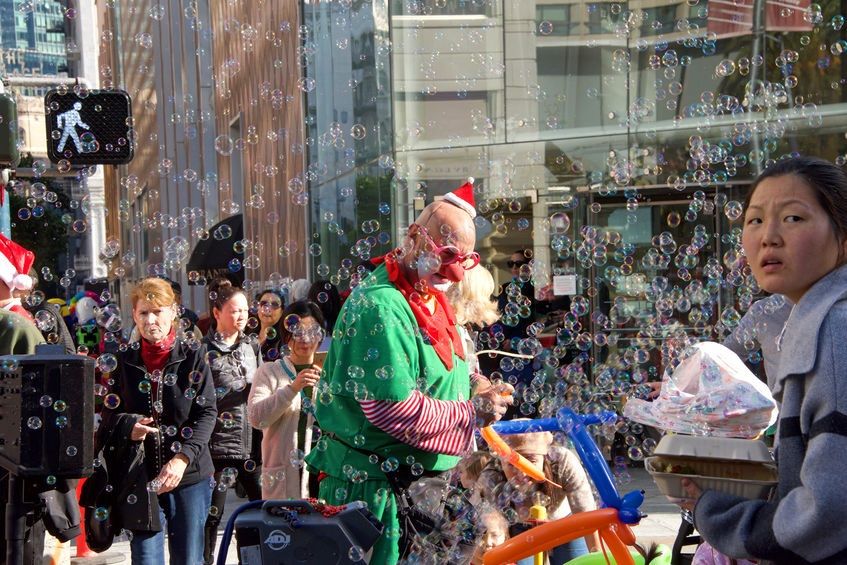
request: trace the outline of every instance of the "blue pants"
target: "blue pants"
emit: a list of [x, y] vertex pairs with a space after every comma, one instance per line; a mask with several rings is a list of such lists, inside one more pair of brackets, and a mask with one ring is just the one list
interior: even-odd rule
[[[183, 486], [158, 496], [161, 512], [161, 518], [167, 529], [170, 563], [190, 565], [203, 565], [204, 528], [211, 504], [212, 487], [209, 480], [203, 480], [195, 484]], [[165, 531], [159, 532], [134, 532], [130, 545], [133, 565], [165, 565], [164, 543]]]

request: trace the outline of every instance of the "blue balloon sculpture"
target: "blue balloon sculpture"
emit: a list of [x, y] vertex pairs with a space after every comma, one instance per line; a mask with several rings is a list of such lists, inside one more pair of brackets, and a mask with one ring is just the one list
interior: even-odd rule
[[532, 420], [506, 421], [497, 422], [491, 426], [498, 434], [516, 434], [548, 431], [553, 432], [563, 432], [568, 434], [581, 460], [597, 489], [604, 507], [617, 509], [622, 522], [628, 524], [637, 524], [641, 518], [640, 507], [644, 499], [644, 491], [633, 491], [622, 497], [618, 494], [611, 471], [597, 445], [587, 430], [586, 425], [614, 422], [618, 416], [613, 412], [606, 411], [599, 414], [579, 415], [567, 407], [562, 407], [554, 418], [545, 418]]

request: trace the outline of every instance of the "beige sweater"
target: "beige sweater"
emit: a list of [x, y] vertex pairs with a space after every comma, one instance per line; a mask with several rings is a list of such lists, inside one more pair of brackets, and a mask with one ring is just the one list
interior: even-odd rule
[[[292, 388], [292, 381], [280, 363], [285, 363], [291, 374], [296, 375], [295, 369], [289, 358], [285, 357], [281, 360], [262, 364], [255, 373], [251, 390], [248, 399], [248, 417], [252, 426], [263, 430], [262, 451], [263, 468], [262, 475], [262, 495], [265, 500], [300, 499], [308, 496], [308, 474], [304, 466], [299, 468], [291, 463], [291, 452], [297, 448], [298, 423], [301, 409], [301, 395]], [[315, 421], [309, 416], [304, 444], [304, 450], [307, 454], [311, 445], [311, 427]]]

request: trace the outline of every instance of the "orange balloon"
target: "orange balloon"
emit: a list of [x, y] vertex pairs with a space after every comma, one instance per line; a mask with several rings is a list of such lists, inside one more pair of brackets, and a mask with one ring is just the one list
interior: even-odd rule
[[630, 528], [619, 521], [617, 509], [605, 508], [571, 515], [555, 521], [542, 524], [508, 540], [499, 546], [486, 552], [483, 557], [483, 565], [499, 565], [516, 562], [519, 560], [553, 548], [578, 538], [587, 536], [598, 530], [602, 538], [609, 548], [618, 565], [634, 565], [634, 560], [625, 545], [633, 545], [635, 541]]
[[543, 470], [539, 469], [523, 456], [508, 445], [497, 433], [491, 426], [479, 429], [484, 440], [494, 452], [504, 458], [509, 463], [528, 476], [539, 482], [548, 482], [560, 488], [562, 487], [546, 477]]

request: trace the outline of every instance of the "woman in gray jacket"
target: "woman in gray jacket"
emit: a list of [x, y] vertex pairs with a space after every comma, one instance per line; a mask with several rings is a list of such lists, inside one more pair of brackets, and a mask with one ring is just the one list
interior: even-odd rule
[[247, 417], [247, 400], [255, 372], [261, 362], [258, 347], [244, 332], [249, 315], [247, 298], [243, 289], [234, 286], [227, 279], [219, 279], [209, 286], [210, 310], [213, 320], [209, 334], [203, 340], [206, 350], [206, 357], [214, 380], [218, 417], [209, 445], [215, 469], [216, 484], [206, 525], [204, 558], [207, 565], [213, 562], [218, 527], [223, 513], [227, 490], [237, 482], [241, 484], [250, 500], [261, 500], [260, 478], [261, 471], [257, 462], [253, 459], [252, 430]]
[[779, 476], [778, 493], [775, 501], [749, 500], [713, 491], [702, 492], [694, 482], [683, 480], [690, 500], [684, 507], [693, 507], [696, 527], [707, 542], [726, 556], [790, 564], [847, 564], [847, 521], [843, 518], [847, 502], [847, 484], [843, 479], [847, 458], [847, 350], [843, 346], [847, 317], [847, 176], [840, 168], [817, 158], [796, 158], [778, 161], [758, 178], [748, 197], [742, 239], [747, 260], [759, 286], [768, 292], [782, 294], [795, 304], [778, 345], [780, 356], [773, 383], [773, 393], [781, 405], [777, 435]]

